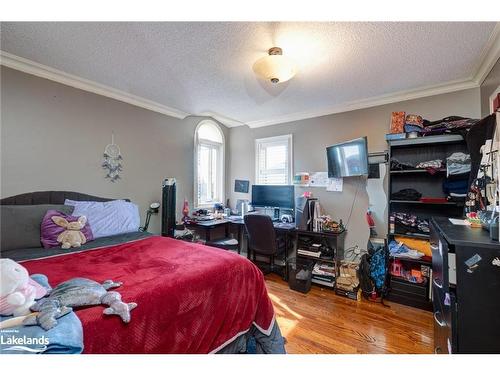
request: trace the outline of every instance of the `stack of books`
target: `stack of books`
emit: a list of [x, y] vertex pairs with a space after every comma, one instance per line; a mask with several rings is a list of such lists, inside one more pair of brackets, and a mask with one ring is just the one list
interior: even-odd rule
[[312, 282], [323, 285], [331, 287], [335, 286], [335, 265], [332, 263], [318, 261], [315, 265], [312, 272]]
[[300, 248], [298, 249], [297, 250], [297, 254], [312, 257], [319, 258], [321, 255], [321, 251], [313, 251], [305, 249]]
[[320, 258], [321, 254], [321, 245], [319, 244], [313, 244], [310, 246], [306, 248], [302, 247], [296, 250], [299, 255], [303, 255], [312, 257], [316, 258]]

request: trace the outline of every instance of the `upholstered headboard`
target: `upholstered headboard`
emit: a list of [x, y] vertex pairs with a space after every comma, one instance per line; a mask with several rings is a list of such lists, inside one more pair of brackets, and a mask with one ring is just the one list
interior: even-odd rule
[[[38, 192], [34, 192], [21, 194], [14, 196], [0, 199], [0, 205], [27, 205], [50, 204], [64, 204], [65, 199], [69, 199], [79, 201], [95, 201], [104, 202], [114, 200], [112, 199], [99, 197], [77, 192], [65, 191], [40, 191]], [[126, 201], [130, 201], [129, 199], [125, 199]]]

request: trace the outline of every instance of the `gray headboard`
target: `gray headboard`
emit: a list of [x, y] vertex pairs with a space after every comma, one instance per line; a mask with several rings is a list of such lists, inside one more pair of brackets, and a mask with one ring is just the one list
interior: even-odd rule
[[[104, 202], [114, 200], [112, 199], [99, 197], [77, 192], [65, 191], [40, 191], [38, 192], [34, 192], [21, 194], [14, 196], [0, 199], [0, 205], [27, 205], [50, 204], [64, 204], [65, 199], [69, 199], [79, 201], [95, 201]], [[125, 199], [126, 201], [130, 201], [129, 199]]]

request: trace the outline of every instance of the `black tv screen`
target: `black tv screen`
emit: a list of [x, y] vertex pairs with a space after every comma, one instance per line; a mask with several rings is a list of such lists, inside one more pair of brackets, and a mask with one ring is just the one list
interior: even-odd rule
[[294, 185], [252, 185], [252, 206], [257, 207], [276, 207], [289, 209], [293, 209], [295, 205], [294, 192]]
[[367, 137], [363, 137], [339, 144], [334, 145], [327, 148], [328, 172], [328, 176], [332, 178], [349, 177], [367, 175], [369, 171], [368, 162]]

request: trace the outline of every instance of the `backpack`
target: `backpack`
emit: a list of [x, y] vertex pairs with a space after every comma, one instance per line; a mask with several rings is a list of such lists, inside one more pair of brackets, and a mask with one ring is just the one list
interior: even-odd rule
[[374, 292], [380, 295], [382, 304], [383, 304], [383, 299], [387, 293], [386, 280], [388, 268], [388, 259], [386, 247], [382, 246], [376, 250], [369, 242], [368, 253], [363, 254], [360, 261], [358, 273], [358, 276], [362, 293], [366, 298], [372, 298]]

